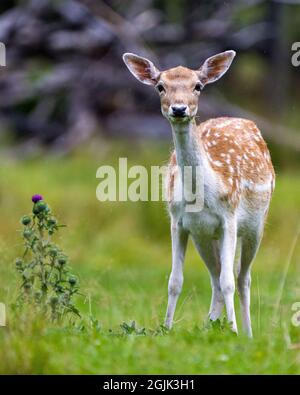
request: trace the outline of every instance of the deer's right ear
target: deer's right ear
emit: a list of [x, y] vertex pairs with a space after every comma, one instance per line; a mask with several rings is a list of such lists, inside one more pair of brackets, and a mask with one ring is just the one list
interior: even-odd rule
[[160, 75], [160, 71], [156, 68], [152, 62], [145, 58], [136, 55], [131, 53], [125, 53], [123, 56], [123, 60], [126, 65], [131, 73], [141, 82], [148, 85], [156, 85], [158, 81]]

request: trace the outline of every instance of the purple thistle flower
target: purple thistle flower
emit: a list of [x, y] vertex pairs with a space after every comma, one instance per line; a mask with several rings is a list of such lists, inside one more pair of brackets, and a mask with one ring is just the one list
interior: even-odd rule
[[43, 200], [43, 198], [40, 194], [36, 194], [32, 196], [32, 202], [35, 203], [41, 200]]

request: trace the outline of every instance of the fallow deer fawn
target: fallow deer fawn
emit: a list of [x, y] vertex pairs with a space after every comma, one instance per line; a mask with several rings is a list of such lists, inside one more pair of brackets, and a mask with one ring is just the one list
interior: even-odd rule
[[[225, 73], [230, 66], [235, 55], [235, 51], [227, 51], [208, 58], [197, 71], [181, 66], [160, 72], [149, 60], [130, 53], [123, 54], [123, 59], [131, 73], [142, 83], [155, 87], [160, 96], [162, 114], [170, 121], [175, 148], [171, 156], [167, 178], [168, 202], [171, 219], [172, 253], [172, 268], [168, 288], [168, 304], [165, 325], [171, 329], [177, 300], [182, 288], [183, 280], [183, 266], [187, 242], [190, 235], [210, 274], [212, 290], [212, 297], [209, 315], [210, 320], [216, 320], [220, 317], [225, 303], [228, 320], [231, 324], [233, 331], [237, 332], [237, 328], [234, 304], [235, 281], [234, 276], [234, 262], [237, 240], [242, 244], [238, 270], [237, 283], [240, 299], [243, 325], [248, 336], [252, 336], [250, 312], [250, 276], [251, 264], [259, 247], [275, 181], [275, 176], [268, 149], [257, 126], [251, 121], [245, 119], [225, 117], [211, 119], [197, 125], [195, 120], [200, 92], [205, 85], [216, 81]], [[204, 202], [202, 211], [188, 213], [185, 209], [186, 202], [174, 200], [174, 195], [182, 183], [182, 172], [177, 171], [185, 166], [201, 166], [203, 173]]]

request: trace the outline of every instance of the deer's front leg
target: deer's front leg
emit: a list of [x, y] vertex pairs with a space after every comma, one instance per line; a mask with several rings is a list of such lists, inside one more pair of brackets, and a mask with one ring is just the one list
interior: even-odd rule
[[166, 316], [165, 321], [165, 326], [170, 329], [172, 327], [174, 314], [176, 307], [177, 301], [182, 288], [183, 280], [183, 266], [186, 249], [188, 238], [188, 234], [183, 229], [181, 225], [172, 221], [171, 229], [172, 245], [172, 269], [171, 274], [169, 279], [168, 290], [168, 304]]
[[236, 248], [237, 238], [237, 231], [236, 220], [233, 216], [225, 219], [223, 226], [223, 233], [221, 241], [220, 250], [221, 265], [220, 284], [221, 289], [224, 299], [226, 307], [227, 317], [228, 321], [231, 323], [233, 332], [237, 332], [236, 315], [235, 316], [234, 299], [235, 286], [234, 271], [234, 260]]

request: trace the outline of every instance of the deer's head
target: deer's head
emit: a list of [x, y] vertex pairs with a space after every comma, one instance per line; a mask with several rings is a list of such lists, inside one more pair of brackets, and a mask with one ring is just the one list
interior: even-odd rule
[[216, 81], [228, 70], [235, 55], [235, 51], [230, 50], [225, 52], [215, 55], [207, 59], [199, 69], [195, 70], [180, 66], [163, 71], [161, 71], [149, 60], [131, 53], [124, 53], [123, 59], [130, 72], [142, 83], [154, 86], [160, 96], [162, 113], [171, 123], [188, 122], [196, 115], [198, 108], [198, 100], [201, 91], [205, 85]]

